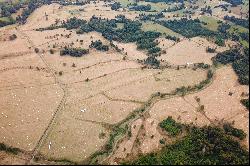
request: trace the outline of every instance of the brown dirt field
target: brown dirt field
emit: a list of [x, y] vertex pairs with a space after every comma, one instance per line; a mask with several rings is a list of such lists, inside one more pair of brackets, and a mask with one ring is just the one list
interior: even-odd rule
[[125, 43], [113, 42], [114, 44], [118, 46], [118, 48], [123, 49], [125, 50], [122, 52], [127, 53], [126, 57], [128, 57], [130, 59], [135, 60], [139, 59], [142, 60], [147, 58], [147, 56], [145, 52], [143, 51], [141, 51], [137, 50], [137, 47], [135, 43]]
[[16, 157], [18, 156], [13, 155], [0, 151], [0, 165], [25, 165], [25, 161], [26, 162], [24, 159], [20, 158]]
[[[99, 1], [101, 2], [95, 4], [92, 2], [88, 4], [83, 7], [78, 6], [62, 6], [58, 4], [45, 5], [36, 10], [28, 19], [27, 23], [22, 27], [22, 30], [30, 30], [45, 27], [47, 27], [55, 23], [56, 19], [60, 19], [61, 21], [71, 17], [75, 17], [83, 19], [88, 20], [94, 15], [98, 17], [106, 18], [110, 19], [114, 19], [116, 15], [122, 14], [126, 16], [126, 17], [130, 19], [134, 19], [139, 15], [134, 12], [130, 12], [114, 11], [110, 9], [112, 8], [106, 5], [109, 3], [104, 3], [103, 1]], [[48, 16], [48, 20], [46, 20], [45, 14], [45, 10]], [[83, 9], [82, 8], [85, 10], [83, 11], [79, 11], [79, 9]]]
[[195, 71], [191, 69], [176, 70], [174, 69], [167, 69], [162, 72], [158, 69], [159, 74], [155, 72], [157, 72], [157, 70], [153, 70], [151, 76], [152, 77], [147, 78], [147, 79], [136, 82], [133, 84], [122, 87], [119, 87], [119, 89], [109, 90], [111, 91], [107, 92], [110, 97], [120, 99], [120, 98], [130, 100], [145, 101], [149, 98], [151, 94], [158, 92], [168, 93], [174, 90], [179, 87], [183, 86], [187, 86], [197, 84], [201, 81], [205, 79], [207, 73], [203, 70], [197, 70]]
[[113, 19], [114, 19], [116, 15], [122, 14], [126, 16], [126, 18], [134, 20], [137, 16], [139, 16], [140, 15], [135, 12], [131, 11], [117, 11], [111, 10], [111, 8], [110, 6], [106, 6], [110, 3], [106, 3], [102, 1], [98, 2], [100, 3], [95, 4], [91, 2], [91, 3], [84, 6], [84, 12], [81, 13], [78, 17], [83, 19], [88, 20], [95, 14], [95, 16], [104, 18]]
[[145, 129], [145, 136], [143, 136], [143, 142], [141, 143], [140, 150], [143, 154], [146, 154], [156, 150], [159, 149], [159, 141], [162, 137], [158, 131], [157, 128], [159, 122], [151, 118], [149, 118], [145, 120], [143, 124]]
[[48, 124], [56, 108], [62, 97], [61, 90], [55, 85], [49, 85], [51, 86], [35, 87], [29, 87], [29, 88], [5, 91], [1, 91], [0, 94], [1, 101], [0, 105], [1, 115], [0, 117], [1, 121], [1, 129], [0, 141], [12, 146], [17, 147], [29, 151], [33, 150], [33, 149], [41, 135], [44, 131]]
[[[65, 8], [59, 9], [60, 5], [56, 4], [52, 4], [50, 5], [45, 5], [41, 7], [34, 11], [28, 19], [26, 24], [21, 27], [21, 30], [30, 30], [34, 29], [47, 27], [53, 24], [54, 24], [56, 19], [65, 20], [70, 17], [71, 17], [70, 13], [65, 10], [63, 9]], [[46, 20], [45, 13], [45, 11], [48, 16], [48, 20]]]
[[116, 165], [119, 164], [115, 161], [118, 159], [123, 159], [127, 157], [127, 155], [132, 153], [133, 147], [135, 143], [136, 139], [138, 135], [138, 133], [143, 123], [143, 120], [141, 119], [139, 119], [135, 121], [131, 124], [131, 137], [129, 138], [124, 139], [119, 145], [119, 147], [115, 150], [114, 154], [110, 157], [109, 162], [112, 165]]
[[206, 43], [201, 41], [200, 38], [194, 38], [191, 40], [185, 39], [180, 42], [175, 44], [176, 45], [171, 46], [167, 49], [166, 50], [166, 54], [165, 54], [158, 58], [158, 59], [162, 59], [170, 63], [170, 64], [179, 65], [184, 65], [188, 63], [199, 63], [212, 64], [211, 58], [217, 54], [215, 53], [208, 53], [206, 52], [206, 48], [209, 46], [213, 46], [215, 47], [216, 46], [212, 44], [207, 42]]
[[[126, 118], [128, 114], [140, 106], [139, 105], [138, 103], [127, 102], [123, 101], [114, 101], [110, 100], [105, 96], [100, 94], [88, 99], [75, 101], [70, 99], [68, 99], [72, 101], [67, 102], [66, 107], [66, 109], [71, 111], [73, 117], [78, 118], [85, 120], [88, 120], [113, 124], [117, 123], [124, 119], [125, 116]], [[84, 109], [87, 109], [84, 113], [80, 111]]]
[[[0, 37], [0, 46], [1, 44], [0, 51], [0, 60], [6, 58], [6, 57], [15, 56], [15, 54], [21, 54], [22, 52], [26, 54], [32, 51], [29, 48], [28, 44], [24, 38], [22, 38], [21, 34], [20, 36], [16, 30], [11, 30], [4, 34], [4, 35]], [[15, 34], [17, 35], [17, 39], [13, 40], [14, 41], [9, 41], [9, 36], [13, 34]], [[6, 41], [3, 40], [5, 39]]]
[[[68, 159], [72, 161], [78, 162], [82, 161], [101, 148], [105, 143], [109, 134], [108, 130], [107, 130], [97, 123], [87, 122], [81, 119], [81, 117], [74, 116], [74, 114], [72, 114], [72, 110], [67, 110], [65, 109], [58, 119], [57, 123], [53, 128], [53, 130], [48, 137], [42, 147], [40, 151], [46, 157], [53, 159]], [[104, 138], [100, 138], [100, 133], [105, 133], [106, 136]], [[48, 148], [51, 141], [51, 149]], [[76, 110], [79, 111], [81, 110]]]
[[[0, 90], [5, 88], [23, 86], [28, 86], [26, 85], [33, 86], [31, 85], [35, 86], [49, 84], [53, 84], [54, 82], [53, 77], [52, 79], [51, 74], [45, 71], [46, 72], [39, 71], [36, 69], [31, 70], [28, 68], [29, 69], [17, 70], [10, 70], [3, 73], [1, 73], [0, 82]], [[22, 78], [26, 78], [31, 77], [32, 75], [32, 79], [30, 80], [26, 80]]]
[[167, 49], [177, 43], [175, 42], [174, 41], [163, 38], [159, 38], [156, 40], [160, 43], [159, 44], [158, 46], [163, 50], [167, 50]]
[[[249, 123], [248, 117], [249, 115], [244, 106], [240, 102], [242, 92], [249, 92], [249, 86], [243, 86], [238, 83], [236, 75], [231, 67], [224, 67], [216, 70], [216, 77], [213, 83], [209, 87], [202, 91], [194, 94], [188, 95], [183, 98], [175, 98], [168, 100], [161, 101], [155, 104], [155, 105], [150, 111], [151, 116], [160, 120], [164, 120], [164, 117], [171, 116], [176, 119], [180, 115], [180, 120], [185, 123], [189, 123], [193, 122], [198, 125], [202, 125], [209, 124], [208, 118], [213, 122], [217, 120], [231, 121], [236, 120], [235, 126], [242, 129], [249, 135], [248, 131], [249, 127], [248, 123]], [[200, 113], [195, 110], [197, 110], [198, 104], [194, 98], [199, 97], [201, 101], [200, 104], [205, 106], [205, 114], [207, 118]], [[231, 97], [228, 92], [232, 92], [233, 94]], [[242, 120], [242, 124], [238, 123]], [[245, 141], [248, 142], [248, 139]]]
[[[25, 31], [24, 33], [28, 34], [30, 38], [33, 42], [35, 46], [46, 51], [50, 49], [58, 50], [60, 47], [64, 47], [69, 45], [72, 43], [74, 43], [73, 47], [82, 47], [88, 50], [90, 43], [91, 45], [91, 41], [101, 40], [103, 43], [108, 45], [109, 43], [101, 34], [96, 32], [92, 32], [84, 34], [76, 34], [76, 32], [60, 28], [60, 29], [45, 31], [42, 32], [38, 31]], [[67, 38], [67, 34], [68, 35], [70, 34], [69, 38]], [[83, 41], [82, 43], [79, 41]], [[55, 46], [55, 48], [52, 47]]]

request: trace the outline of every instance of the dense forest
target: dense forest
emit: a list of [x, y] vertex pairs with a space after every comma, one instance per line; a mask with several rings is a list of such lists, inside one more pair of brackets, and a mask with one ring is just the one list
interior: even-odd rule
[[216, 65], [220, 63], [221, 64], [232, 64], [232, 66], [234, 70], [238, 76], [239, 82], [244, 85], [249, 85], [249, 50], [247, 49], [243, 50], [245, 51], [240, 51], [239, 47], [235, 49], [227, 50], [227, 51], [220, 53], [217, 54], [213, 59], [214, 64]]
[[224, 37], [220, 34], [214, 31], [209, 30], [205, 28], [201, 25], [203, 23], [198, 19], [191, 20], [184, 18], [183, 18], [179, 20], [157, 21], [160, 24], [182, 35], [188, 38], [190, 38], [198, 36], [209, 37], [213, 37], [217, 39], [218, 40], [223, 40]]
[[225, 20], [233, 22], [234, 24], [239, 25], [246, 28], [249, 28], [249, 19], [245, 19], [237, 18], [234, 16], [229, 17], [231, 16], [225, 16], [224, 19]]
[[[238, 137], [243, 139], [246, 137], [245, 133], [241, 130], [234, 128], [230, 125], [225, 125], [222, 127], [211, 126], [199, 127], [192, 126], [180, 124], [176, 122], [170, 117], [167, 117], [168, 125], [169, 126], [173, 125], [172, 128], [177, 129], [176, 124], [181, 125], [182, 129], [187, 134], [183, 138], [179, 139], [174, 143], [170, 145], [166, 145], [162, 150], [156, 153], [152, 153], [145, 155], [140, 156], [139, 158], [134, 161], [123, 162], [123, 164], [142, 165], [228, 165], [241, 164], [245, 165], [249, 164], [249, 153], [234, 139]], [[164, 141], [159, 141], [163, 144], [164, 144]], [[170, 132], [175, 131], [171, 129]]]

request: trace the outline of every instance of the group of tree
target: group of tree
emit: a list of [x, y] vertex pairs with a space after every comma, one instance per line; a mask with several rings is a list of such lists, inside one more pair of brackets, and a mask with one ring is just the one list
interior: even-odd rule
[[231, 135], [240, 139], [241, 140], [245, 139], [246, 137], [246, 133], [244, 133], [244, 131], [240, 129], [235, 128], [231, 125], [233, 124], [227, 123], [226, 122], [223, 126], [224, 131], [225, 129], [226, 134]]
[[212, 17], [212, 10], [211, 6], [206, 5], [204, 8], [201, 8], [201, 11], [204, 13], [202, 14], [206, 13], [210, 14]]
[[111, 5], [111, 10], [117, 10], [121, 8], [122, 7], [121, 4], [122, 3], [116, 2], [112, 4]]
[[[148, 154], [144, 155], [140, 155], [136, 160], [132, 161], [123, 162], [122, 164], [143, 165], [249, 165], [249, 154], [247, 150], [243, 147], [241, 145], [238, 140], [234, 138], [239, 137], [245, 138], [245, 133], [241, 130], [226, 126], [224, 128], [219, 126], [211, 126], [197, 127], [192, 125], [188, 125], [180, 124], [185, 132], [185, 136], [178, 139], [172, 144], [166, 145], [162, 150]], [[175, 126], [176, 122], [170, 117], [168, 117], [167, 122], [170, 126]], [[179, 127], [174, 127], [174, 131], [178, 131]], [[168, 130], [172, 132], [172, 127]]]
[[15, 13], [21, 8], [23, 4], [19, 2], [13, 3], [12, 1], [8, 1], [6, 2], [0, 2], [0, 10], [1, 8], [0, 12], [1, 10], [0, 15], [2, 17], [10, 17], [11, 15], [11, 14]]
[[22, 11], [21, 15], [17, 16], [16, 21], [22, 24], [26, 23], [27, 18], [29, 17], [31, 13], [33, 13], [36, 9], [45, 4], [51, 4], [52, 2], [52, 0], [32, 0], [28, 1], [27, 7]]
[[185, 4], [183, 3], [179, 4], [181, 5], [176, 5], [173, 7], [168, 7], [168, 8], [163, 10], [163, 12], [173, 12], [184, 9], [185, 8]]
[[144, 64], [151, 66], [155, 68], [159, 68], [160, 64], [160, 62], [156, 57], [156, 56], [151, 55], [149, 56], [144, 60]]
[[249, 98], [247, 99], [242, 99], [241, 102], [249, 111]]
[[150, 11], [151, 9], [151, 5], [150, 4], [146, 5], [139, 5], [135, 3], [136, 4], [133, 4], [130, 6], [129, 7], [130, 10], [141, 11]]
[[96, 50], [103, 51], [108, 51], [109, 50], [109, 46], [107, 45], [103, 45], [102, 41], [100, 40], [96, 40], [98, 41], [91, 41], [91, 43], [89, 47], [91, 48], [95, 48]]
[[215, 65], [220, 64], [232, 64], [232, 66], [238, 77], [239, 82], [244, 85], [249, 85], [249, 51], [248, 49], [244, 49], [244, 51], [238, 48], [233, 48], [235, 49], [228, 50], [221, 53], [219, 53], [213, 58], [213, 62]]
[[173, 117], [168, 117], [168, 118], [162, 121], [159, 125], [162, 129], [166, 131], [169, 135], [174, 136], [176, 136], [181, 133], [182, 129], [182, 125], [179, 123], [178, 123], [173, 119], [171, 118]]
[[[149, 31], [145, 32], [141, 30], [142, 23], [138, 21], [134, 21], [127, 19], [124, 16], [120, 15], [113, 19], [104, 19], [97, 17], [93, 16], [87, 23], [87, 21], [75, 18], [71, 18], [66, 21], [63, 22], [62, 26], [56, 27], [49, 27], [44, 29], [40, 29], [38, 30], [54, 29], [58, 28], [75, 29], [78, 34], [89, 33], [87, 32], [95, 31], [101, 33], [103, 37], [110, 41], [117, 41], [126, 43], [133, 42], [137, 44], [137, 48], [143, 50], [148, 50], [148, 54], [156, 54], [160, 52], [161, 50], [158, 46], [157, 48], [158, 43], [154, 41], [157, 38], [161, 35], [161, 33], [152, 31]], [[117, 23], [121, 23], [124, 25], [123, 27], [118, 29], [117, 27]]]
[[166, 37], [165, 38], [169, 40], [175, 41], [176, 42], [180, 42], [180, 38], [176, 37], [177, 36], [166, 35]]
[[89, 53], [89, 50], [88, 49], [76, 48], [70, 48], [66, 47], [64, 48], [60, 51], [60, 55], [62, 56], [67, 55], [74, 57], [83, 57], [81, 56], [85, 55]]
[[215, 48], [207, 47], [206, 50], [206, 52], [211, 53], [215, 53], [216, 51], [216, 49]]
[[179, 33], [184, 36], [190, 38], [198, 36], [214, 36], [217, 34], [213, 31], [211, 31], [205, 28], [201, 25], [201, 21], [198, 19], [190, 20], [192, 19], [183, 18], [179, 20], [177, 20], [159, 21], [160, 24], [178, 33]]
[[225, 33], [223, 33], [216, 31], [212, 31], [204, 27], [202, 24], [205, 24], [198, 19], [193, 19], [181, 18], [183, 19], [176, 20], [158, 21], [156, 22], [180, 34], [188, 38], [197, 37], [195, 36], [200, 36], [208, 38], [214, 39], [215, 43], [220, 46], [224, 46], [225, 42], [225, 39], [229, 38], [227, 37], [229, 36]]
[[156, 20], [162, 18], [164, 18], [165, 17], [163, 13], [164, 12], [159, 12], [161, 13], [153, 14], [144, 14], [146, 13], [139, 14], [139, 19], [143, 21], [151, 21]]
[[224, 0], [227, 2], [233, 5], [233, 6], [237, 6], [242, 4], [243, 2], [243, 0]]
[[247, 28], [249, 28], [249, 19], [243, 19], [234, 17], [236, 16], [231, 16], [231, 17], [227, 15], [227, 16], [224, 17], [224, 20], [230, 21], [237, 25]]

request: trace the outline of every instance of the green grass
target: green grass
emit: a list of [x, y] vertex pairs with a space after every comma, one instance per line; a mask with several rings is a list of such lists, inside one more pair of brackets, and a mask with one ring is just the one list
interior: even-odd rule
[[245, 40], [241, 40], [240, 43], [244, 48], [249, 48], [249, 42], [248, 42]]
[[7, 22], [11, 22], [11, 18], [7, 17], [0, 17], [0, 21]]
[[202, 16], [200, 19], [201, 21], [207, 23], [207, 25], [201, 25], [208, 29], [213, 31], [217, 31], [218, 25], [219, 27], [218, 20], [213, 17], [207, 16]]
[[117, 23], [117, 29], [123, 29], [124, 25], [124, 23]]
[[181, 35], [163, 26], [159, 24], [154, 24], [153, 22], [149, 21], [145, 22], [143, 22], [142, 29], [144, 31], [153, 31], [160, 32], [160, 33], [168, 35], [177, 37], [181, 37]]
[[231, 26], [230, 30], [229, 28], [229, 33], [231, 33], [235, 31], [236, 28], [236, 32], [243, 33], [248, 33], [249, 31], [249, 29], [243, 27], [238, 25], [232, 24], [234, 23], [229, 23]]
[[[236, 25], [232, 23], [230, 23], [231, 27], [228, 32], [228, 33], [232, 33], [230, 34], [235, 33], [237, 34], [242, 33], [249, 33], [249, 29], [243, 27], [238, 25]], [[245, 40], [240, 40], [240, 44], [245, 48], [249, 48], [249, 42]]]

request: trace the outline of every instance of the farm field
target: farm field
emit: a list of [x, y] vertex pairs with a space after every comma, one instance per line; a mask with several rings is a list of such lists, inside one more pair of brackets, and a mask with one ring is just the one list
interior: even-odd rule
[[[246, 50], [249, 46], [249, 31], [246, 27], [245, 18], [239, 11], [245, 10], [246, 1], [239, 7], [230, 7], [230, 13], [217, 5], [229, 4], [224, 1], [213, 1], [199, 0], [192, 4], [188, 2], [182, 3], [166, 2], [162, 0], [155, 2], [151, 0], [144, 1], [122, 0], [101, 1], [83, 0], [44, 1], [36, 0], [17, 2], [0, 0], [0, 164], [14, 164], [27, 165], [46, 164], [50, 165], [59, 164], [104, 164], [117, 165], [136, 160], [139, 156], [157, 153], [168, 145], [173, 145], [177, 141], [186, 137], [187, 132], [182, 132], [178, 135], [172, 136], [170, 131], [165, 131], [161, 125], [166, 118], [170, 117], [177, 123], [201, 128], [205, 126], [217, 126], [223, 130], [223, 124], [228, 123], [244, 133], [245, 137], [241, 139], [232, 137], [245, 151], [249, 151], [249, 110], [242, 100], [249, 99], [249, 79], [245, 61], [249, 60], [249, 54]], [[8, 14], [2, 4], [7, 4], [15, 8], [15, 13], [10, 9]], [[209, 11], [201, 12], [205, 6], [211, 6], [213, 15], [209, 15]], [[224, 20], [225, 15], [234, 16], [240, 20]], [[12, 17], [16, 21], [12, 24], [4, 24]], [[186, 35], [189, 31], [193, 37]], [[231, 26], [224, 29], [227, 23]], [[239, 55], [234, 55], [235, 49]], [[163, 11], [166, 9], [174, 11]]]

